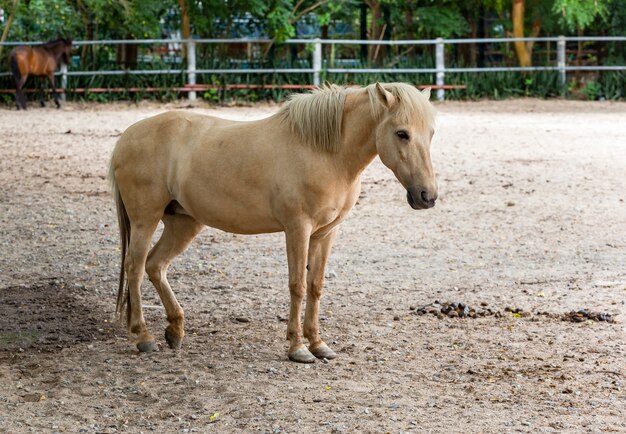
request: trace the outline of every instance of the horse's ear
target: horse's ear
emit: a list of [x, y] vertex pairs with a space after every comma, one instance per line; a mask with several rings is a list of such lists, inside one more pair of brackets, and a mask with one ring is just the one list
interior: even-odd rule
[[389, 109], [395, 104], [396, 100], [392, 93], [387, 90], [378, 82], [376, 82], [376, 86], [377, 94], [378, 95], [381, 102]]
[[422, 94], [427, 98], [425, 99], [430, 99], [431, 93], [431, 87], [428, 87], [422, 90]]

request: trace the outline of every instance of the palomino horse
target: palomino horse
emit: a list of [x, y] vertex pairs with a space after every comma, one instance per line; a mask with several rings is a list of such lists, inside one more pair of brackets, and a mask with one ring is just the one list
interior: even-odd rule
[[[60, 61], [66, 64], [70, 63], [72, 44], [72, 39], [58, 39], [47, 43], [33, 47], [23, 46], [19, 46], [12, 50], [10, 57], [10, 62], [12, 74], [14, 78], [16, 89], [16, 101], [17, 109], [26, 109], [26, 99], [24, 95], [23, 88], [29, 75], [43, 77], [47, 77], [51, 87], [54, 100], [58, 109], [60, 105], [59, 99], [55, 89], [55, 79], [54, 74]], [[45, 79], [40, 80], [41, 97], [41, 101], [42, 108], [45, 104], [44, 99]]]
[[[116, 203], [121, 235], [123, 264], [121, 268], [116, 312], [126, 311], [129, 333], [140, 351], [152, 351], [158, 348], [145, 323], [141, 305], [141, 285], [145, 270], [162, 300], [169, 321], [164, 337], [171, 348], [180, 348], [184, 333], [184, 314], [166, 278], [167, 269], [174, 257], [183, 252], [205, 225], [239, 234], [285, 232], [291, 302], [287, 331], [289, 360], [311, 364], [317, 358], [333, 359], [336, 355], [320, 338], [318, 312], [326, 263], [340, 223], [355, 204], [361, 188], [360, 175], [377, 154], [407, 190], [407, 201], [413, 209], [432, 208], [437, 197], [437, 184], [431, 163], [430, 148], [434, 123], [434, 110], [428, 100], [431, 90], [420, 92], [414, 87], [403, 83], [377, 84], [358, 89], [328, 86], [308, 94], [295, 95], [272, 117], [250, 122], [238, 122], [185, 112], [167, 112], [136, 123], [123, 132], [112, 154], [109, 175]], [[151, 240], [160, 220], [165, 224], [162, 236], [150, 250]], [[301, 305], [306, 292], [307, 296], [303, 330], [300, 323]], [[304, 346], [303, 335], [310, 347]]]

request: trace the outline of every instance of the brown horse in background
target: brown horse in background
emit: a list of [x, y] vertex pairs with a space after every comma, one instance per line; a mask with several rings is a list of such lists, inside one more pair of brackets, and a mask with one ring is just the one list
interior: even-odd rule
[[72, 45], [72, 40], [61, 38], [50, 42], [33, 47], [25, 46], [19, 46], [12, 50], [10, 58], [11, 71], [15, 81], [16, 91], [16, 101], [17, 109], [26, 109], [26, 99], [24, 95], [23, 88], [29, 75], [44, 77], [40, 82], [41, 98], [41, 106], [45, 106], [44, 98], [45, 84], [45, 76], [49, 81], [56, 106], [59, 108], [60, 104], [56, 91], [54, 74], [60, 62], [67, 64], [70, 62]]

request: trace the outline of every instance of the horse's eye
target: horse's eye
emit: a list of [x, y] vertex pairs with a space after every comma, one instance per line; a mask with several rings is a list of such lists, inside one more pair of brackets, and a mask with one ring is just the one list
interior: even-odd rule
[[399, 130], [395, 132], [397, 133], [396, 134], [400, 139], [408, 141], [410, 137], [409, 136], [408, 132], [404, 130]]

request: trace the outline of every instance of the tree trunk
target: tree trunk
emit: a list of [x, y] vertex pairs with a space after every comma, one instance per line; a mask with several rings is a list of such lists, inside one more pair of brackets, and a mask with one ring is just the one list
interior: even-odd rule
[[[183, 39], [189, 39], [191, 35], [190, 28], [190, 22], [189, 18], [188, 9], [185, 0], [179, 0], [179, 3], [181, 15], [181, 35]], [[182, 48], [181, 57], [184, 61], [186, 58], [186, 44], [183, 44]]]
[[[367, 11], [368, 7], [365, 1], [362, 1], [360, 9], [360, 40], [367, 40]], [[368, 54], [368, 50], [367, 45], [360, 45], [360, 54], [361, 62], [366, 62]]]
[[[329, 39], [329, 27], [328, 25], [325, 25], [321, 26], [321, 39], [326, 40], [324, 39]], [[323, 57], [325, 58], [329, 58], [329, 53], [331, 48], [329, 44], [323, 44], [322, 47], [323, 53]], [[296, 45], [292, 43], [292, 46], [296, 47]]]
[[[583, 41], [579, 40], [577, 44], [576, 61], [576, 66], [581, 66], [582, 64], [583, 50]], [[578, 82], [579, 84], [581, 77], [581, 72], [578, 68], [575, 72], [575, 76], [574, 78], [577, 84]], [[583, 31], [581, 27], [577, 28], [577, 36], [582, 37], [584, 32]]]
[[[477, 45], [474, 41], [473, 43], [469, 44], [469, 65], [473, 67], [477, 65]], [[471, 30], [471, 38], [474, 39], [478, 38], [478, 19], [475, 17], [473, 17], [470, 22]]]
[[[372, 13], [371, 23], [369, 35], [369, 40], [377, 40], [382, 38], [381, 29], [381, 16], [382, 18], [381, 4], [379, 0], [369, 0], [365, 3], [367, 3]], [[380, 48], [380, 46], [376, 45], [370, 45], [369, 50], [368, 57], [370, 62], [376, 62]]]
[[404, 12], [405, 25], [407, 30], [406, 37], [407, 40], [413, 40], [414, 38], [413, 19], [413, 10], [409, 5], [405, 5], [406, 8]]
[[[523, 38], [524, 36], [525, 0], [513, 0], [512, 12], [513, 30], [513, 36], [516, 38]], [[530, 41], [526, 42], [522, 41], [516, 41], [514, 44], [520, 66], [527, 67], [532, 65], [532, 53], [534, 42]], [[534, 19], [529, 37], [536, 37], [539, 35], [541, 28], [541, 19], [538, 17]]]
[[[524, 27], [525, 5], [525, 0], [513, 0], [512, 7], [513, 37], [520, 38], [524, 37]], [[514, 45], [520, 66], [525, 67], [531, 66], [531, 57], [526, 44], [524, 41], [515, 41]]]
[[[392, 27], [391, 16], [391, 12], [388, 4], [383, 4], [382, 9], [384, 24], [384, 30], [382, 30], [382, 39], [387, 40], [385, 41], [391, 40]], [[388, 45], [384, 45], [382, 48], [382, 53], [381, 58], [386, 58], [391, 55], [393, 46]]]
[[[9, 16], [5, 25], [5, 27], [1, 36], [0, 41], [1, 42], [5, 42], [5, 41], [7, 37], [12, 23], [14, 18], [15, 12], [14, 10]], [[4, 46], [0, 44], [0, 57], [1, 59], [2, 51]]]
[[[135, 69], [137, 65], [138, 49], [138, 45], [130, 43], [128, 44], [123, 44], [117, 45], [116, 56], [116, 60], [118, 65], [125, 69]], [[131, 37], [127, 37], [127, 39], [131, 39]]]
[[[485, 9], [483, 4], [481, 1], [481, 5], [479, 9], [478, 25], [477, 32], [477, 37], [481, 39], [485, 38], [486, 34], [485, 33]], [[478, 45], [477, 66], [481, 68], [485, 66], [485, 45], [486, 44], [482, 43]]]

